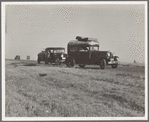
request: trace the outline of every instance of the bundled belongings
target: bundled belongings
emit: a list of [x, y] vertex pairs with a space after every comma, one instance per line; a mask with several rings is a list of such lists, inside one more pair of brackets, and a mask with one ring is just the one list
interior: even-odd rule
[[97, 39], [96, 38], [92, 38], [86, 37], [76, 36], [76, 39], [79, 41], [97, 41]]

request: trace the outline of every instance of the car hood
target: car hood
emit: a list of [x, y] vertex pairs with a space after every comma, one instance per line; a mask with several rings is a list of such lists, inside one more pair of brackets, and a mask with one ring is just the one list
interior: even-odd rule
[[[108, 52], [112, 53], [109, 51], [91, 51], [91, 55], [94, 56], [98, 57], [96, 56], [98, 55], [100, 57], [107, 57], [107, 54]], [[109, 57], [114, 58], [120, 58], [118, 56], [114, 56], [112, 55]]]
[[96, 51], [91, 51], [91, 53], [96, 54], [108, 54], [106, 53], [110, 51], [98, 51], [94, 50]]
[[106, 57], [107, 56], [107, 52], [110, 52], [108, 51], [91, 51], [91, 55], [93, 56], [96, 55], [97, 57], [97, 55], [101, 57]]

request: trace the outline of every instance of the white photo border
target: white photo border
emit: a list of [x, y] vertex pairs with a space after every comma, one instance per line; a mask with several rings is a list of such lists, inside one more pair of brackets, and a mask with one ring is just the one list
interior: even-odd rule
[[[147, 38], [148, 32], [148, 19], [147, 21], [148, 16], [147, 9], [148, 11], [147, 1], [112, 1], [102, 2], [104, 1], [95, 2], [83, 1], [79, 2], [73, 1], [69, 2], [65, 2], [58, 1], [56, 2], [1, 2], [1, 12], [2, 10], [1, 19], [2, 20], [1, 23], [2, 41], [1, 45], [2, 45], [2, 83], [2, 121], [42, 121], [71, 121], [69, 120], [78, 121], [83, 120], [87, 121], [100, 120], [148, 120], [148, 36]], [[143, 117], [5, 117], [5, 6], [8, 5], [48, 5], [46, 4], [53, 5], [71, 5], [89, 5], [87, 4], [95, 5], [99, 4], [110, 5], [114, 5], [118, 4], [123, 5], [129, 4], [130, 5], [140, 5], [140, 4], [145, 6], [145, 116]]]

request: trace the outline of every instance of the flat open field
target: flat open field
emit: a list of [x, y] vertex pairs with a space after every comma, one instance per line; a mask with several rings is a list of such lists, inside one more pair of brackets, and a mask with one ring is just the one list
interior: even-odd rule
[[59, 66], [52, 65], [38, 64], [34, 61], [25, 61], [5, 60], [6, 67], [5, 88], [5, 102], [5, 113], [6, 117], [143, 117], [145, 114], [145, 70], [143, 66], [128, 66], [120, 65], [117, 69], [113, 69], [109, 66], [106, 67], [106, 69], [102, 70], [97, 66], [87, 66], [83, 69], [76, 66], [72, 68], [68, 68], [63, 64]]

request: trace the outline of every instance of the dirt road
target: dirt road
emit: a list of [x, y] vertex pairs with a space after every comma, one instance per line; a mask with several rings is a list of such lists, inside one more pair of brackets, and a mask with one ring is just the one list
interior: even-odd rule
[[121, 66], [116, 69], [112, 69], [111, 67], [106, 67], [106, 69], [102, 70], [97, 66], [88, 66], [83, 69], [76, 66], [73, 68], [67, 68], [64, 64], [58, 67], [53, 65], [38, 64], [33, 61], [24, 61], [6, 60], [6, 78], [5, 82], [6, 88], [5, 87], [6, 96], [5, 111], [6, 117], [48, 117], [111, 117], [143, 117], [145, 114], [145, 93], [144, 89], [145, 85], [145, 74], [144, 67], [136, 67], [132, 66], [128, 67]]

